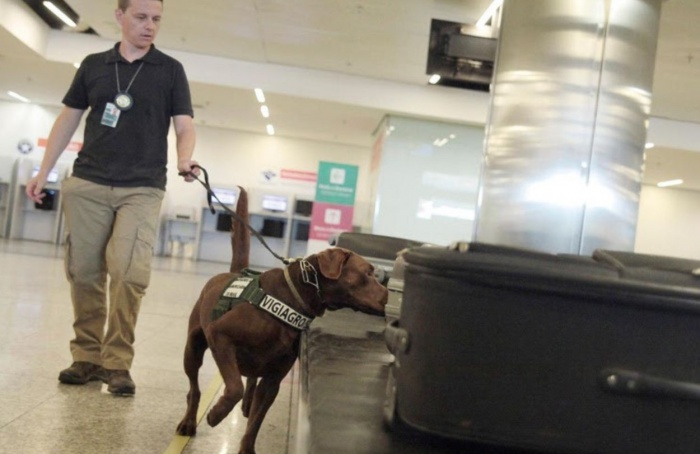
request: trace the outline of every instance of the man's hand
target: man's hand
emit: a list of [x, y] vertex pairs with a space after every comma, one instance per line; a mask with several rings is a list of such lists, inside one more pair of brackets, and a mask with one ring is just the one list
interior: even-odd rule
[[179, 175], [183, 176], [186, 182], [190, 182], [195, 181], [196, 177], [200, 175], [201, 172], [197, 162], [193, 160], [182, 160], [184, 161], [179, 161], [177, 166]]
[[35, 176], [31, 178], [27, 184], [25, 189], [25, 193], [30, 199], [39, 204], [43, 203], [43, 199], [46, 194], [42, 191], [46, 183], [46, 177], [40, 173]]

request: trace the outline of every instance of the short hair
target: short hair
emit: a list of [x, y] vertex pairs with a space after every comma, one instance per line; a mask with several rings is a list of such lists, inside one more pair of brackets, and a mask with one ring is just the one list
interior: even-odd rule
[[[118, 0], [118, 8], [124, 11], [127, 9], [130, 4], [131, 0]], [[164, 0], [157, 0], [160, 1], [162, 4]]]

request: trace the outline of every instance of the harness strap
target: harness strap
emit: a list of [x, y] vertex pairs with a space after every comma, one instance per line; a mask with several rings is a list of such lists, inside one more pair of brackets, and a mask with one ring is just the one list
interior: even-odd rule
[[299, 330], [306, 330], [314, 319], [300, 313], [283, 302], [265, 293], [259, 285], [260, 273], [253, 272], [249, 270], [244, 270], [243, 275], [235, 278], [232, 280], [221, 295], [217, 304], [212, 311], [212, 320], [216, 320], [237, 305], [243, 302], [247, 301], [251, 304], [271, 314], [285, 323]]
[[303, 315], [281, 301], [269, 295], [265, 295], [260, 303], [257, 307], [268, 312], [285, 323], [301, 331], [308, 329], [309, 326], [313, 320], [313, 317], [308, 317]]
[[[255, 301], [258, 305], [264, 296], [264, 292], [260, 289], [259, 282], [259, 272], [248, 269], [243, 269], [240, 276], [235, 277], [228, 283], [215, 306], [212, 310], [212, 321], [216, 320], [239, 304], [245, 301]], [[253, 282], [257, 283], [253, 286], [248, 285]]]

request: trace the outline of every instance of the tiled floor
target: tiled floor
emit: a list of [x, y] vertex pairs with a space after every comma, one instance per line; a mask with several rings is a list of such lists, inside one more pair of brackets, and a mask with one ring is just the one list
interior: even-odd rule
[[[159, 257], [154, 260], [151, 284], [143, 301], [136, 333], [136, 355], [131, 372], [137, 386], [135, 398], [121, 398], [110, 395], [102, 384], [95, 382], [82, 386], [61, 385], [57, 380], [58, 372], [72, 363], [68, 345], [72, 335], [72, 309], [63, 268], [63, 248], [45, 243], [0, 239], [0, 453], [27, 454], [159, 454], [236, 453], [246, 420], [240, 413], [240, 405], [215, 429], [202, 422], [197, 435], [189, 440], [175, 436], [175, 429], [184, 412], [188, 381], [181, 367], [188, 315], [201, 287], [209, 277], [227, 269], [227, 264], [192, 261], [188, 259]], [[291, 450], [293, 433], [290, 429], [295, 414], [294, 382], [299, 373], [296, 368], [285, 380], [279, 395], [268, 415], [258, 438], [257, 451], [262, 454], [285, 454]], [[199, 377], [203, 393], [210, 387], [218, 399], [218, 372], [208, 352]]]

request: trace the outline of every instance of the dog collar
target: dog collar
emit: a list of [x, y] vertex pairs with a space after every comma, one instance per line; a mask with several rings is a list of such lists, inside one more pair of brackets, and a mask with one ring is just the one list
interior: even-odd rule
[[283, 302], [265, 293], [259, 285], [260, 275], [248, 272], [243, 275], [232, 280], [222, 294], [217, 304], [212, 312], [212, 320], [215, 320], [230, 310], [239, 303], [246, 301], [255, 306], [271, 314], [285, 323], [299, 330], [307, 330], [314, 317], [308, 317], [300, 313]]
[[[319, 288], [317, 273], [314, 267], [305, 258], [298, 261], [303, 283], [311, 285], [315, 288], [320, 300], [320, 286]], [[302, 298], [292, 280], [289, 271], [289, 267], [285, 267], [283, 273], [287, 284], [289, 288], [302, 310], [306, 311], [308, 313], [313, 313], [313, 310], [309, 306], [307, 302]]]

